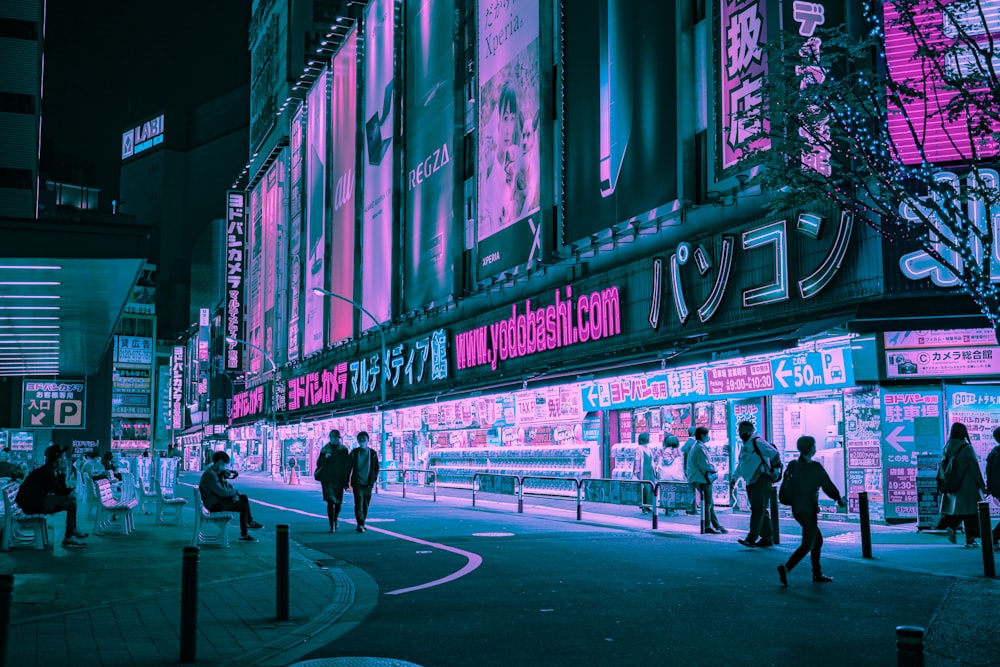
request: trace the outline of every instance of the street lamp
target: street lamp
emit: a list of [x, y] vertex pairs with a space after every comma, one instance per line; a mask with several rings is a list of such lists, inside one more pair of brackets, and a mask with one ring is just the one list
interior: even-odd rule
[[[277, 444], [276, 419], [276, 395], [277, 375], [276, 364], [272, 356], [267, 351], [256, 345], [248, 341], [231, 336], [227, 336], [224, 340], [231, 345], [238, 343], [245, 345], [259, 352], [271, 366], [272, 376], [271, 418], [272, 422], [271, 437], [271, 447], [275, 448]], [[274, 473], [273, 468], [269, 462], [268, 466], [273, 479]]]
[[384, 331], [380, 322], [366, 309], [356, 301], [319, 287], [314, 287], [312, 290], [315, 294], [334, 298], [350, 304], [368, 317], [377, 328], [380, 338], [380, 344], [381, 352], [379, 370], [380, 404], [379, 408], [380, 418], [380, 460], [384, 463], [386, 457], [387, 435], [385, 431], [385, 422], [384, 417], [386, 398], [385, 378], [386, 350]]

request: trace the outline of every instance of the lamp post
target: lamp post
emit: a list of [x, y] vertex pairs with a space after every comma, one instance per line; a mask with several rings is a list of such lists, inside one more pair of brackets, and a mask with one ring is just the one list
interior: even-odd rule
[[[266, 361], [270, 364], [272, 373], [271, 422], [271, 447], [276, 447], [277, 443], [276, 422], [276, 393], [277, 375], [276, 364], [272, 356], [267, 351], [256, 345], [248, 341], [230, 336], [225, 337], [227, 343], [232, 344], [239, 343], [247, 346], [263, 355]], [[274, 473], [269, 461], [268, 465], [273, 479]]]
[[380, 357], [379, 372], [380, 402], [379, 408], [380, 418], [380, 460], [384, 463], [386, 455], [387, 439], [384, 416], [386, 397], [385, 377], [386, 349], [384, 332], [381, 323], [366, 309], [356, 301], [319, 287], [314, 287], [312, 290], [315, 294], [334, 298], [350, 304], [368, 317], [377, 328], [380, 338]]

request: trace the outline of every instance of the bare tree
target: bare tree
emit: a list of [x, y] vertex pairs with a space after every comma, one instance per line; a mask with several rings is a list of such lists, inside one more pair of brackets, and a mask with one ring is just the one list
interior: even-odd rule
[[[864, 3], [865, 28], [850, 34], [841, 27], [800, 26], [800, 35], [787, 29], [766, 47], [769, 70], [760, 107], [745, 114], [741, 121], [756, 128], [756, 134], [743, 144], [742, 168], [757, 167], [750, 182], [773, 194], [771, 210], [781, 210], [827, 199], [877, 229], [885, 238], [913, 240], [924, 253], [912, 262], [913, 277], [926, 277], [939, 285], [963, 288], [997, 330], [1000, 321], [1000, 297], [992, 280], [1000, 280], [1000, 253], [995, 243], [1000, 233], [1000, 178], [996, 165], [1000, 143], [1000, 45], [1000, 3], [995, 0], [891, 0]], [[764, 136], [771, 140], [768, 148], [759, 147]]]

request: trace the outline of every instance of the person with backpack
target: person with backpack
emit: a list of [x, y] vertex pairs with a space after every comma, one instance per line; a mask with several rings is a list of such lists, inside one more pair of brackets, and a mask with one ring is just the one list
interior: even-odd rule
[[[998, 443], [991, 451], [987, 457], [986, 470], [986, 494], [991, 497], [993, 505], [1000, 506], [1000, 426], [993, 430], [994, 441]], [[992, 539], [994, 551], [1000, 552], [1000, 522], [992, 529]]]
[[743, 443], [737, 463], [736, 477], [742, 477], [746, 483], [746, 490], [751, 512], [749, 529], [747, 537], [737, 541], [743, 546], [749, 548], [773, 546], [771, 521], [767, 508], [774, 482], [781, 480], [781, 458], [777, 449], [757, 434], [754, 425], [748, 421], [743, 421], [738, 424], [738, 434]]
[[937, 527], [946, 529], [949, 542], [956, 543], [956, 528], [964, 522], [966, 547], [974, 548], [979, 546], [975, 539], [978, 535], [978, 504], [982, 499], [981, 494], [986, 488], [976, 455], [973, 449], [966, 425], [957, 421], [951, 428], [949, 438], [945, 446], [937, 477], [939, 490], [943, 493], [941, 500], [941, 518]]
[[812, 581], [816, 583], [832, 582], [832, 578], [823, 574], [820, 561], [823, 539], [818, 523], [819, 508], [817, 492], [821, 489], [842, 508], [846, 507], [846, 502], [820, 462], [811, 460], [816, 452], [815, 438], [811, 436], [800, 436], [796, 444], [801, 457], [789, 463], [782, 482], [781, 501], [791, 506], [793, 516], [802, 528], [801, 543], [784, 564], [777, 566], [780, 581], [784, 586], [788, 586], [787, 575], [806, 555], [810, 554], [812, 569]]

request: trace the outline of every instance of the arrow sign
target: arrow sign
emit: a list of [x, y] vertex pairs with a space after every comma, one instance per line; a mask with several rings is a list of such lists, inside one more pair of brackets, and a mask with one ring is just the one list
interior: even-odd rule
[[31, 415], [31, 422], [33, 426], [38, 426], [44, 423], [44, 420], [47, 413], [43, 412]]
[[899, 443], [913, 443], [915, 437], [901, 435], [905, 427], [903, 426], [897, 426], [891, 433], [886, 436], [886, 442], [899, 452], [905, 452], [907, 449]]
[[783, 388], [788, 388], [789, 384], [785, 380], [792, 377], [793, 371], [785, 369], [786, 358], [781, 358], [775, 370], [775, 379], [781, 384]]

